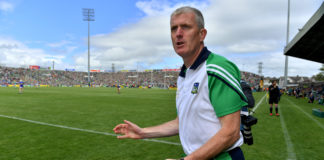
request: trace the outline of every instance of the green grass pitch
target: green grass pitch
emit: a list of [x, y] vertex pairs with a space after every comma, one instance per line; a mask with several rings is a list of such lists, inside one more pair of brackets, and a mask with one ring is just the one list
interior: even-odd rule
[[[24, 94], [18, 94], [18, 88], [0, 88], [0, 159], [26, 160], [51, 159], [58, 159], [73, 160], [77, 159], [92, 160], [145, 160], [175, 158], [179, 158], [182, 153], [182, 147], [174, 144], [180, 144], [179, 136], [164, 138], [158, 138], [159, 142], [138, 140], [119, 140], [114, 136], [112, 128], [126, 119], [144, 127], [159, 124], [175, 118], [176, 114], [175, 101], [176, 91], [156, 89], [121, 89], [121, 94], [117, 94], [116, 89], [108, 88], [25, 88]], [[268, 116], [268, 106], [264, 97], [265, 93], [255, 93], [256, 104], [260, 102], [254, 114], [258, 119], [258, 124], [252, 127], [254, 146], [243, 145], [242, 149], [247, 159], [286, 159], [290, 158], [303, 159], [324, 159], [324, 118], [315, 117], [311, 113], [311, 108], [324, 108], [315, 104], [308, 104], [306, 100], [302, 99], [297, 100], [293, 97], [283, 96], [279, 104], [280, 105], [281, 117]]]

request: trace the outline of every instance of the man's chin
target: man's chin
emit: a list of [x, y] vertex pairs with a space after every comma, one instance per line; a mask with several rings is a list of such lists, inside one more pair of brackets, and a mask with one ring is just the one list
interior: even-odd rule
[[183, 52], [176, 52], [180, 57], [184, 57], [186, 54]]
[[178, 55], [182, 57], [182, 56], [186, 54], [186, 51], [183, 49], [176, 49], [175, 51]]

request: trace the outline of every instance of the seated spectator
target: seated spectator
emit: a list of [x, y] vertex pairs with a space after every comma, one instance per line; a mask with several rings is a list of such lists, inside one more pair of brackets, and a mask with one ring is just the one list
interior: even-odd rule
[[309, 103], [313, 103], [314, 101], [314, 95], [311, 91], [308, 98], [309, 98], [308, 104]]
[[318, 102], [319, 104], [324, 105], [324, 95], [322, 94]]

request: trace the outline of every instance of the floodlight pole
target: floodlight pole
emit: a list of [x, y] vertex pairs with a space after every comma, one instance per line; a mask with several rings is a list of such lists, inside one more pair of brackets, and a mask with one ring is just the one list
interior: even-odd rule
[[166, 89], [166, 72], [165, 70], [164, 81], [164, 89]]
[[83, 8], [83, 13], [84, 19], [82, 20], [87, 21], [88, 21], [88, 85], [90, 88], [90, 83], [91, 85], [90, 80], [90, 21], [94, 21], [94, 9], [87, 8]]
[[153, 68], [151, 71], [151, 87], [153, 87]]
[[[289, 28], [290, 12], [290, 0], [288, 0], [288, 6], [287, 21], [287, 26], [286, 41], [286, 47], [287, 47], [289, 40]], [[288, 69], [288, 57], [286, 54], [285, 59], [285, 67], [284, 78], [284, 82], [283, 87], [285, 88], [287, 87], [287, 83]]]

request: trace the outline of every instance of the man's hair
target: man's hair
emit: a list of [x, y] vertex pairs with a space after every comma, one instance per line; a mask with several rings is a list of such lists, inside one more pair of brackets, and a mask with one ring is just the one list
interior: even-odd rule
[[177, 9], [171, 14], [171, 18], [176, 15], [179, 15], [185, 13], [194, 13], [196, 21], [197, 24], [199, 29], [205, 28], [204, 27], [204, 19], [202, 13], [197, 9], [192, 7], [186, 6], [182, 7], [181, 7]]

